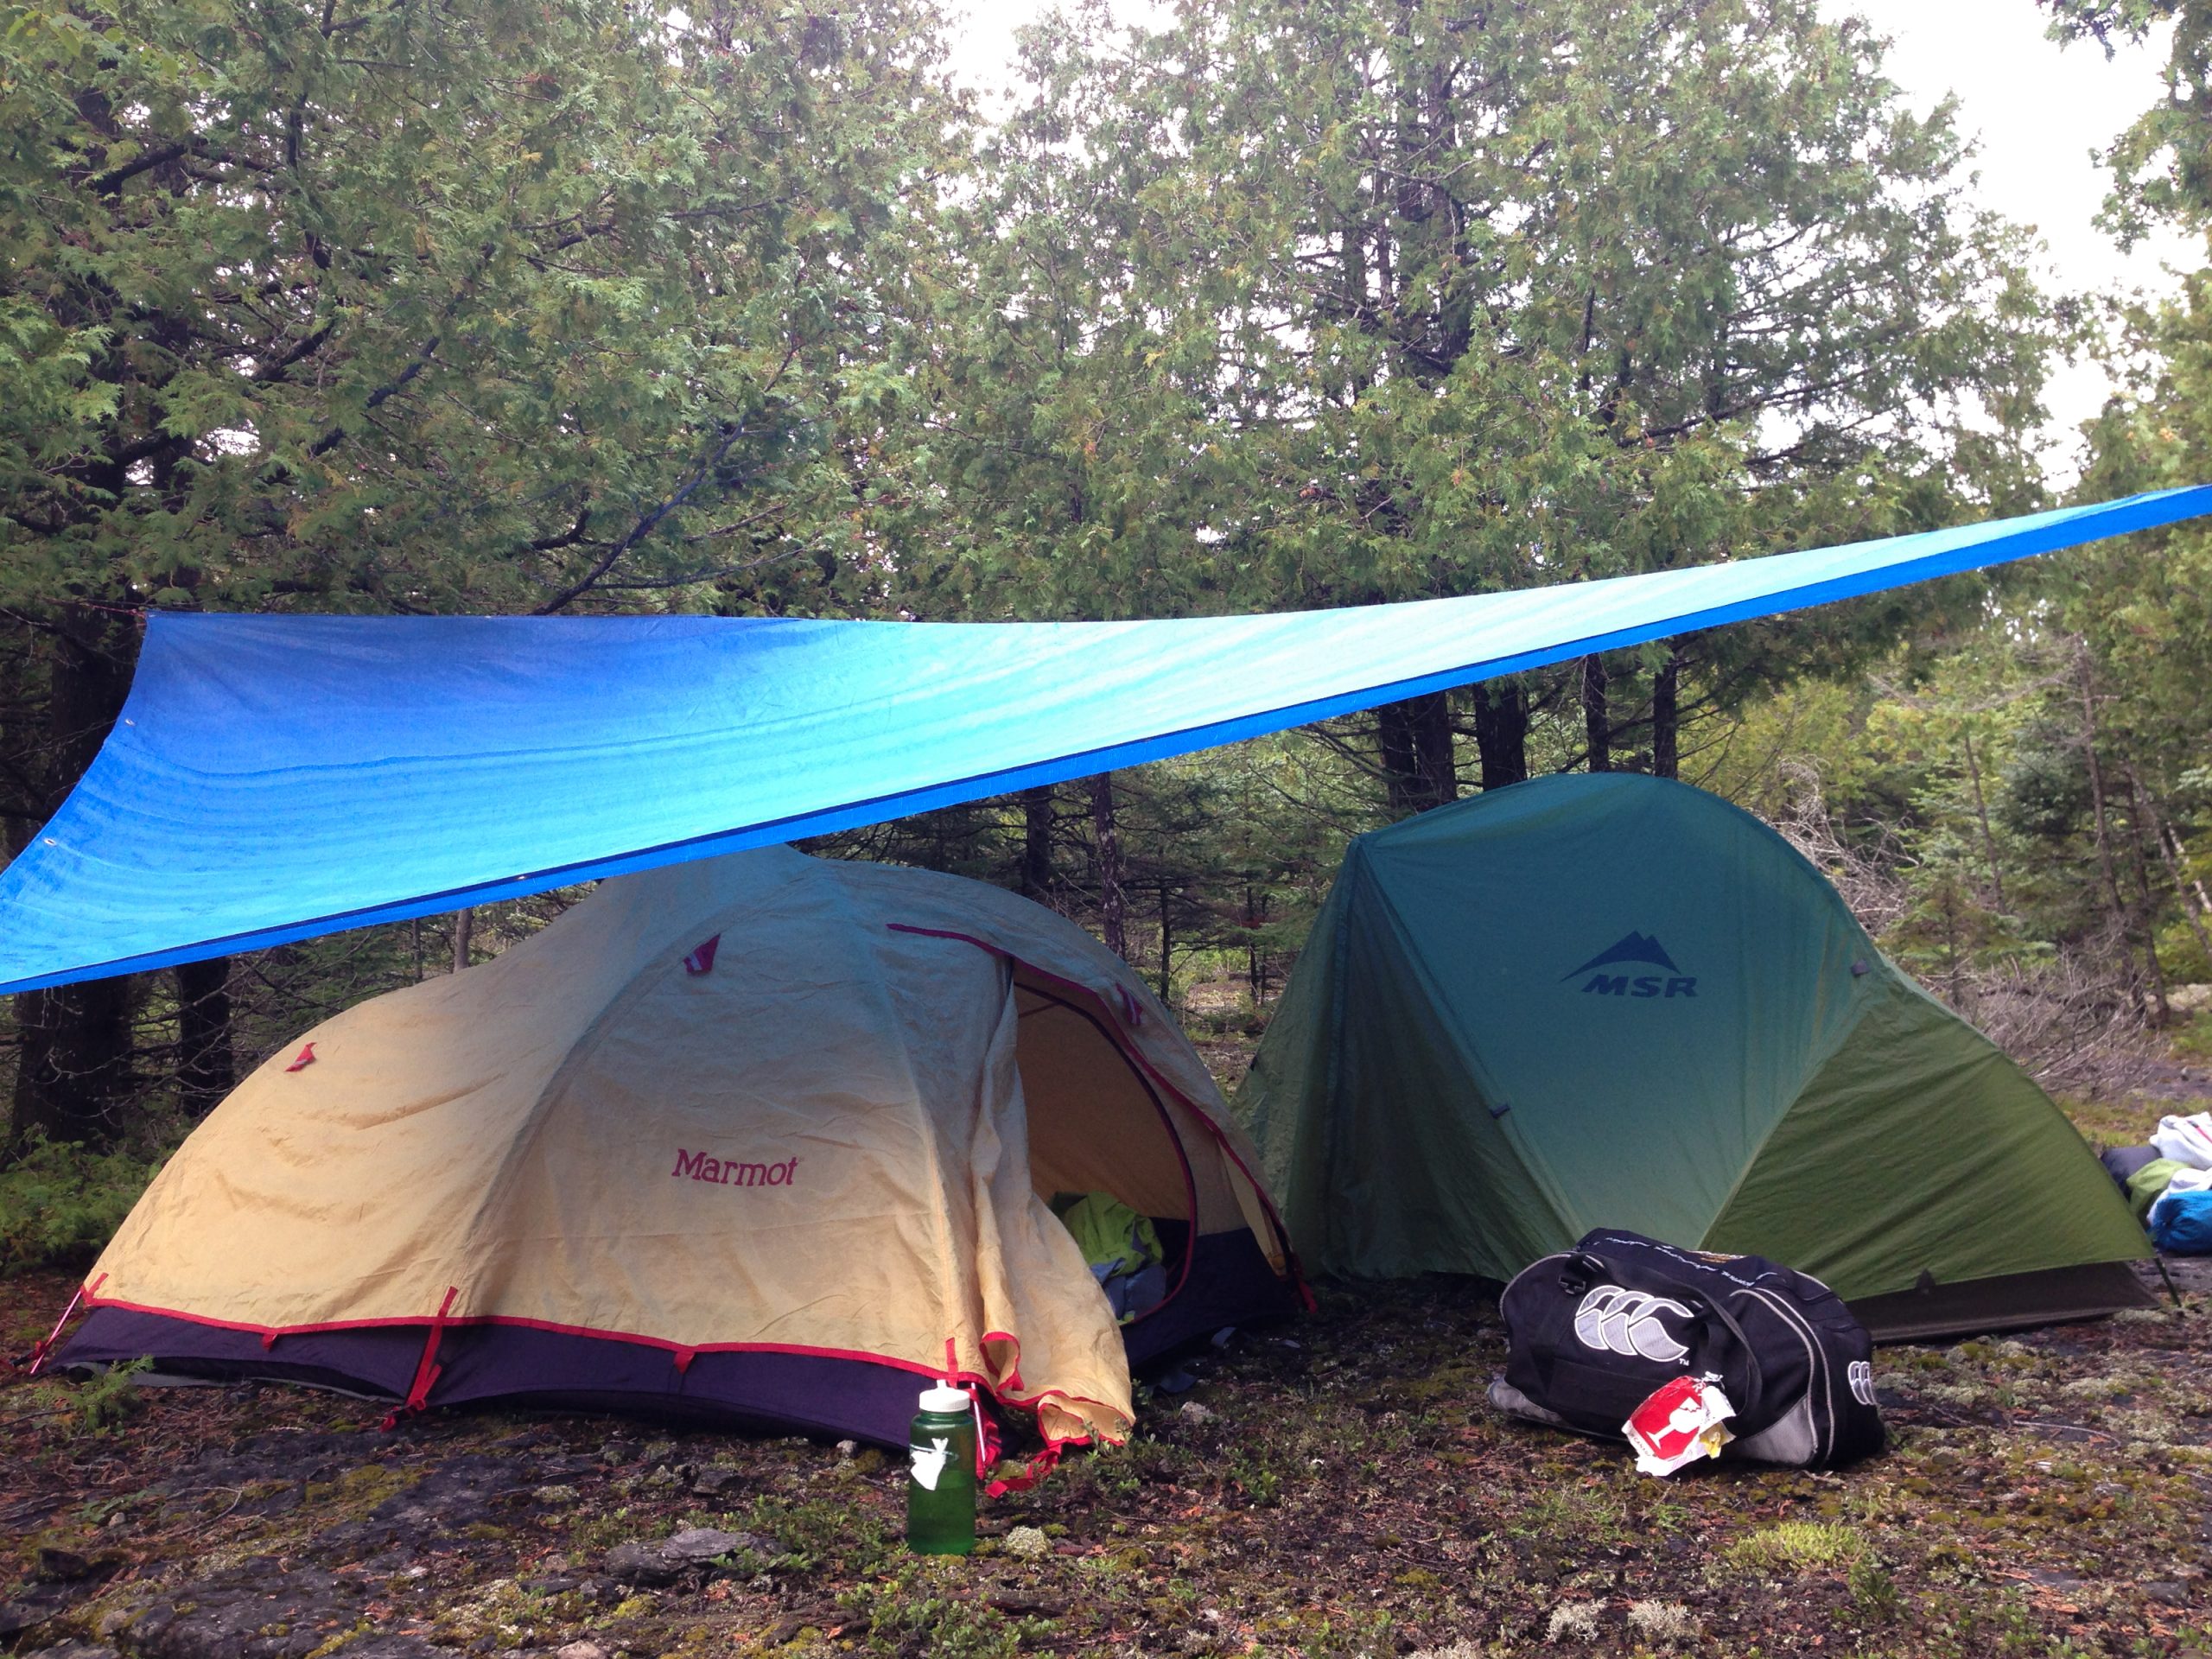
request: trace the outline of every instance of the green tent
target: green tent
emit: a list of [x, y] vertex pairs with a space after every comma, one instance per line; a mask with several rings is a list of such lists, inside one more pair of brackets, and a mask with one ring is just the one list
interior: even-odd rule
[[2108, 1311], [2151, 1300], [2127, 1263], [2151, 1252], [2123, 1198], [2063, 1114], [2014, 1063], [1883, 957], [1821, 874], [1768, 826], [1718, 798], [1670, 780], [1597, 773], [1533, 780], [1427, 813], [1354, 841], [1236, 1101], [1301, 1256], [1319, 1270], [1382, 1277], [1445, 1270], [1503, 1279], [1595, 1226], [1628, 1227], [1688, 1247], [1764, 1255], [1822, 1278], [1883, 1336], [1986, 1329]]

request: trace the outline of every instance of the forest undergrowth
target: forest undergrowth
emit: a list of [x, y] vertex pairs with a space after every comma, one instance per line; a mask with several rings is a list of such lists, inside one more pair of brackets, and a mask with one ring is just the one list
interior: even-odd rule
[[[276, 1386], [164, 1389], [8, 1373], [0, 1404], [0, 1650], [58, 1659], [418, 1659], [497, 1653], [661, 1659], [727, 1655], [1207, 1654], [1503, 1656], [1529, 1653], [2158, 1656], [2212, 1653], [2212, 1277], [2177, 1262], [2187, 1306], [1878, 1354], [1876, 1380], [1892, 1439], [1885, 1455], [1834, 1473], [1708, 1466], [1662, 1483], [1637, 1475], [1623, 1449], [1508, 1423], [1484, 1399], [1504, 1350], [1493, 1301], [1468, 1281], [1324, 1287], [1316, 1315], [1250, 1332], [1193, 1364], [1195, 1388], [1146, 1400], [1128, 1446], [1072, 1456], [1036, 1491], [987, 1503], [979, 1553], [968, 1561], [916, 1559], [900, 1546], [904, 1468], [876, 1450], [580, 1414], [440, 1413], [380, 1429], [381, 1405]], [[15, 1354], [47, 1332], [71, 1280], [43, 1268], [0, 1276], [0, 1332]], [[2140, 1139], [2161, 1111], [2212, 1103], [2141, 1096], [2081, 1110], [2093, 1139]]]

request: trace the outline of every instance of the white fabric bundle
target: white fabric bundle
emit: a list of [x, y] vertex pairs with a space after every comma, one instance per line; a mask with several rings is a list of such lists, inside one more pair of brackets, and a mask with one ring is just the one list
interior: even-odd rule
[[2196, 1170], [2212, 1170], [2212, 1113], [2200, 1113], [2186, 1117], [2169, 1115], [2162, 1118], [2158, 1130], [2151, 1136], [2151, 1143], [2163, 1157], [2177, 1161]]

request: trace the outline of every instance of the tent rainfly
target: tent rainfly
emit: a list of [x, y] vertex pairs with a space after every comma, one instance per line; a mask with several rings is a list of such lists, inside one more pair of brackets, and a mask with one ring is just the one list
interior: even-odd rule
[[2148, 1303], [2129, 1263], [2150, 1249], [2112, 1181], [2060, 1110], [2012, 1060], [1883, 957], [1822, 875], [1775, 831], [1719, 798], [1669, 780], [1618, 773], [1557, 777], [1502, 788], [1355, 840], [1236, 1101], [1304, 1260], [1315, 1269], [1384, 1277], [1445, 1270], [1503, 1279], [1598, 1226], [1630, 1229], [1690, 1248], [1766, 1255], [1823, 1279], [1885, 1338], [1998, 1328]]
[[[613, 880], [495, 961], [372, 999], [323, 1024], [262, 1065], [192, 1134], [135, 1208], [86, 1281], [91, 1314], [60, 1356], [64, 1364], [152, 1357], [168, 1373], [278, 1378], [341, 1388], [418, 1408], [496, 1398], [760, 1420], [903, 1446], [918, 1381], [950, 1373], [1001, 1405], [1034, 1412], [1048, 1444], [1122, 1437], [1131, 1420], [1130, 1363], [1296, 1304], [1294, 1276], [1278, 1226], [1205, 1064], [1132, 971], [1073, 924], [1020, 897], [958, 878], [766, 848]], [[1120, 1324], [1076, 1240], [1047, 1205], [1059, 1194], [1108, 1194], [1152, 1220], [1167, 1261], [1149, 1300]]]

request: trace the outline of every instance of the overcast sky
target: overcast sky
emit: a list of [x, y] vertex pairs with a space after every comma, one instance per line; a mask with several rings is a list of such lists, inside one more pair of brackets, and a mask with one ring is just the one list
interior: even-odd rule
[[[2037, 230], [2047, 248], [2046, 287], [2089, 294], [2116, 294], [2136, 289], [2171, 291], [2164, 266], [2200, 264], [2203, 255], [2179, 238], [2162, 233], [2124, 256], [2093, 222], [2109, 185], [2091, 157], [2160, 95], [2164, 37], [2142, 48], [2121, 48], [2110, 62], [2094, 41], [2061, 48], [2044, 38], [2047, 15], [2030, 0], [1822, 0], [1830, 16], [1860, 13], [1892, 40], [1888, 71], [1916, 106], [1926, 107], [1948, 92], [1957, 95], [1962, 129], [1979, 137], [1980, 198], [1991, 208]], [[2095, 365], [2059, 365], [2047, 399], [2069, 453], [2073, 428], [2096, 411], [2108, 387]]]
[[[1948, 92], [1959, 97], [1962, 128], [1979, 137], [1980, 194], [1987, 206], [2038, 231], [2047, 247], [2044, 283], [2052, 289], [2096, 294], [2171, 288], [2161, 265], [2199, 262], [2178, 238], [2160, 238], [2125, 256], [2092, 223], [2107, 186], [2089, 153], [2102, 147], [2159, 93], [2160, 46], [2123, 51], [2110, 63], [2094, 42], [2062, 49], [2044, 39], [2045, 15], [2031, 0], [1821, 0], [1830, 16], [1860, 13], [1892, 40], [1888, 71], [1916, 107], [1927, 108]], [[988, 92], [1006, 85], [1015, 29], [1046, 10], [1047, 0], [966, 0], [967, 29], [956, 48], [956, 62], [969, 83]], [[2107, 389], [2101, 370], [2086, 364], [2058, 368], [2048, 399], [2053, 413], [2055, 472], [2070, 472], [2073, 428], [2096, 410]], [[1145, 0], [1122, 0], [1121, 14], [1136, 19], [1152, 13]]]

